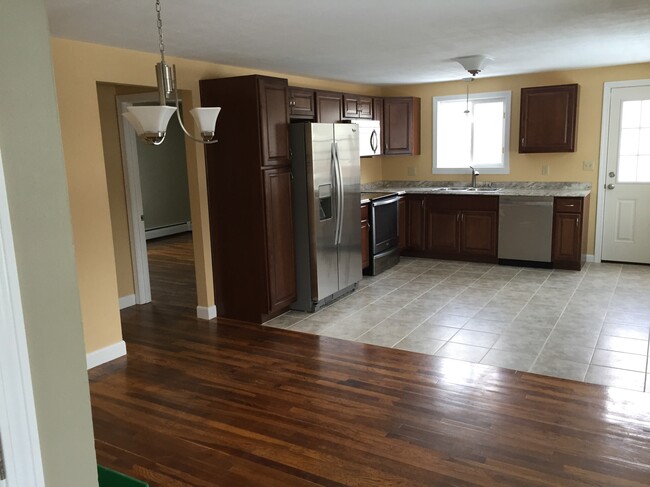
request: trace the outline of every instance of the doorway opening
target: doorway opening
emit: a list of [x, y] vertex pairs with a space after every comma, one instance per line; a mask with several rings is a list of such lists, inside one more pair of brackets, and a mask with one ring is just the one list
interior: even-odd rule
[[[185, 139], [176, 117], [171, 118], [165, 140], [160, 146], [150, 146], [138, 139], [133, 128], [121, 116], [128, 106], [158, 104], [158, 95], [145, 88], [118, 85], [98, 84], [98, 89], [109, 195], [121, 309], [137, 304], [156, 303], [177, 303], [191, 307], [196, 305], [197, 297], [193, 250]], [[172, 270], [175, 266], [184, 269], [181, 273]], [[106, 130], [112, 126], [114, 130]]]

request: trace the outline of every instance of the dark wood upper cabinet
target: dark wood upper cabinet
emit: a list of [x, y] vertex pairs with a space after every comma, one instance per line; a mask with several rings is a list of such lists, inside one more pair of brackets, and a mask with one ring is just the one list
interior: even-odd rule
[[362, 96], [360, 95], [344, 94], [343, 97], [344, 117], [352, 119], [358, 118], [367, 119], [372, 119], [372, 115], [373, 101], [371, 97]]
[[326, 123], [335, 123], [340, 122], [343, 118], [343, 94], [339, 93], [317, 91], [315, 95], [316, 97], [316, 118], [317, 122]]
[[290, 165], [288, 126], [289, 120], [288, 112], [287, 83], [285, 79], [258, 77], [260, 101], [261, 119], [261, 131], [263, 146], [263, 166]]
[[382, 130], [384, 142], [384, 149], [383, 154], [388, 155], [420, 155], [420, 98], [406, 97], [389, 97], [384, 99], [383, 108], [383, 123]]
[[293, 87], [289, 87], [289, 113], [291, 119], [311, 120], [315, 120], [316, 113], [315, 104], [315, 92], [312, 90]]
[[295, 283], [292, 210], [291, 205], [291, 169], [289, 156], [287, 80], [255, 75], [199, 81], [202, 106], [221, 106], [220, 120], [216, 127], [217, 144], [205, 146], [208, 201], [215, 300], [221, 319], [243, 322], [261, 323], [286, 310], [295, 297]]
[[519, 153], [572, 152], [576, 150], [576, 129], [578, 88], [577, 84], [524, 88], [521, 91], [520, 134], [519, 143]]

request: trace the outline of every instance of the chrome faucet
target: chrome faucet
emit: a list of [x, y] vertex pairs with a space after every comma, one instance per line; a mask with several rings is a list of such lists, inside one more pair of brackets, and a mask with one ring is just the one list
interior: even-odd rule
[[471, 187], [476, 188], [476, 180], [478, 175], [480, 175], [479, 171], [478, 171], [471, 166], [469, 166], [472, 172], [471, 185]]

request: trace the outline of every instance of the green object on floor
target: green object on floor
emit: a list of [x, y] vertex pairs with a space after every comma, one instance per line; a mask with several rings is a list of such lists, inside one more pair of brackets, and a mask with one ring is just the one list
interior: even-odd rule
[[133, 478], [121, 473], [107, 468], [100, 465], [98, 465], [98, 473], [99, 487], [148, 487], [148, 484], [142, 481], [134, 479]]

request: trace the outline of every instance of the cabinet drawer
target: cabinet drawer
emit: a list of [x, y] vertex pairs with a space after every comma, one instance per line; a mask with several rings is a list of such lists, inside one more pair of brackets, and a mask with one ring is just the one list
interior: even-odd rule
[[559, 197], [554, 199], [555, 205], [555, 212], [576, 213], [581, 213], [583, 200], [582, 198], [569, 198]]
[[365, 204], [361, 206], [361, 221], [368, 220], [369, 212], [369, 205], [367, 204]]

